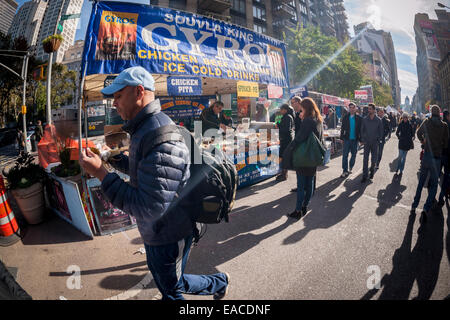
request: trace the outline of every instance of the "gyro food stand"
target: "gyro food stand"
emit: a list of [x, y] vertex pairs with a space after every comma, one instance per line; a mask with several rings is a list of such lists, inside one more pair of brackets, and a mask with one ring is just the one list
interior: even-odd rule
[[[269, 113], [277, 108], [283, 99], [288, 99], [288, 77], [285, 45], [280, 41], [235, 25], [191, 13], [153, 6], [130, 3], [101, 1], [94, 2], [86, 36], [83, 55], [78, 116], [78, 152], [89, 144], [88, 138], [82, 138], [82, 127], [87, 127], [87, 117], [83, 117], [86, 104], [105, 99], [101, 92], [108, 81], [125, 69], [134, 66], [142, 66], [152, 74], [155, 80], [155, 96], [160, 99], [162, 110], [177, 123], [196, 133], [198, 129], [194, 121], [199, 119], [201, 112], [217, 99], [225, 103], [224, 112], [233, 119], [232, 129], [214, 136], [203, 135], [201, 145], [208, 148], [212, 145], [224, 151], [234, 162], [238, 170], [239, 180], [238, 186], [242, 187], [273, 176], [280, 171], [278, 158], [279, 142], [275, 124], [269, 121]], [[77, 227], [88, 235], [111, 233], [135, 226], [135, 221], [127, 214], [111, 206], [100, 189], [100, 180], [83, 176], [76, 204], [84, 208], [84, 212], [72, 213], [91, 229], [88, 233]], [[120, 125], [110, 126], [105, 125], [105, 144], [112, 145], [107, 141], [110, 133], [121, 135]], [[120, 147], [114, 143], [113, 148]]]

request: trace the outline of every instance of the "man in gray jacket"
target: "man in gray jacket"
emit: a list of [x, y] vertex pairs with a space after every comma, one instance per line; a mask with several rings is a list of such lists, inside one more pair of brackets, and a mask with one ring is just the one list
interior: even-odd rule
[[375, 104], [368, 104], [368, 115], [363, 119], [361, 127], [361, 142], [364, 146], [363, 169], [363, 174], [362, 183], [366, 182], [368, 177], [368, 168], [369, 154], [371, 154], [370, 180], [372, 179], [374, 174], [375, 167], [378, 161], [378, 150], [380, 142], [383, 136], [383, 125], [382, 121], [376, 114]]
[[80, 163], [86, 172], [100, 180], [103, 192], [114, 206], [134, 216], [145, 247], [148, 265], [157, 286], [161, 292], [163, 300], [176, 300], [183, 299], [182, 293], [205, 295], [214, 295], [215, 300], [223, 298], [227, 292], [230, 275], [223, 273], [208, 275], [198, 275], [184, 274], [193, 238], [194, 224], [188, 211], [180, 207], [172, 208], [171, 204], [181, 186], [185, 185], [190, 175], [189, 165], [190, 159], [189, 151], [183, 140], [177, 140], [160, 143], [152, 148], [148, 147], [158, 128], [173, 124], [172, 120], [161, 111], [159, 100], [155, 100], [154, 78], [143, 67], [132, 67], [121, 72], [111, 85], [101, 90], [104, 95], [114, 95], [114, 105], [123, 120], [129, 120], [122, 128], [131, 135], [131, 141], [128, 157], [122, 156], [116, 163], [116, 168], [121, 169], [130, 176], [130, 183], [125, 182], [115, 173], [109, 173], [103, 165], [100, 157], [88, 149], [82, 152]]

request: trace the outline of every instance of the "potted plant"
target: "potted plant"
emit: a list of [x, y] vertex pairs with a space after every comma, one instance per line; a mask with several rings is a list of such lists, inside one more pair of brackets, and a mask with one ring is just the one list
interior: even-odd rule
[[53, 34], [55, 35], [51, 35], [43, 40], [42, 42], [44, 51], [47, 53], [49, 53], [57, 51], [59, 48], [63, 39], [62, 35], [58, 34]]
[[71, 149], [64, 147], [62, 147], [59, 152], [59, 156], [61, 164], [55, 167], [51, 168], [51, 170], [56, 176], [61, 177], [73, 177], [71, 180], [77, 181], [81, 179], [81, 169], [78, 161], [70, 159]]
[[16, 161], [14, 166], [7, 173], [3, 169], [3, 173], [7, 179], [9, 188], [16, 202], [26, 221], [30, 224], [38, 224], [44, 220], [45, 205], [44, 196], [43, 181], [46, 176], [44, 169], [37, 164], [33, 163], [34, 159], [30, 154], [22, 151]]

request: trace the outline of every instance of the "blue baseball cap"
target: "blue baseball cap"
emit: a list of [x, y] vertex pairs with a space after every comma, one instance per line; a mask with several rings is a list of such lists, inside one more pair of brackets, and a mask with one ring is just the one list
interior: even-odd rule
[[127, 86], [135, 86], [142, 85], [146, 90], [155, 91], [154, 85], [155, 81], [150, 73], [142, 67], [137, 66], [135, 67], [131, 67], [124, 70], [115, 78], [111, 85], [102, 89], [101, 92], [105, 95], [109, 96], [121, 90]]

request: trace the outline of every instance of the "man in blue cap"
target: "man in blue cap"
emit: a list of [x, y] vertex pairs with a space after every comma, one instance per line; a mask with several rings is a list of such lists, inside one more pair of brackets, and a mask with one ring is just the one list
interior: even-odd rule
[[164, 300], [173, 300], [184, 299], [182, 293], [205, 295], [214, 295], [214, 299], [222, 299], [228, 291], [229, 275], [224, 273], [209, 275], [192, 275], [184, 273], [192, 242], [195, 224], [191, 220], [189, 212], [182, 208], [168, 210], [180, 186], [185, 184], [190, 175], [189, 168], [190, 155], [186, 144], [181, 141], [172, 141], [159, 144], [147, 152], [143, 151], [142, 141], [160, 127], [173, 124], [172, 120], [161, 111], [160, 102], [155, 97], [154, 79], [151, 74], [141, 67], [131, 67], [121, 72], [111, 85], [101, 90], [104, 95], [113, 95], [114, 99], [113, 105], [123, 120], [129, 120], [122, 128], [132, 136], [128, 157], [123, 155], [114, 162], [115, 167], [129, 175], [130, 183], [125, 182], [115, 173], [109, 173], [103, 165], [101, 158], [89, 149], [82, 152], [80, 163], [86, 172], [100, 180], [103, 192], [114, 206], [134, 216], [145, 246], [148, 266]]

